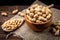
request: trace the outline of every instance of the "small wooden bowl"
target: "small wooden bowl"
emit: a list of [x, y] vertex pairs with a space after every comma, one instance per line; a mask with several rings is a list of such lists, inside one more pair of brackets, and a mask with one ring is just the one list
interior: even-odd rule
[[25, 21], [32, 30], [39, 32], [39, 31], [43, 31], [49, 27], [50, 27], [50, 26], [52, 23], [52, 15], [51, 18], [49, 20], [43, 23], [36, 23], [29, 21], [27, 17], [26, 16], [25, 14], [24, 18], [25, 16]]

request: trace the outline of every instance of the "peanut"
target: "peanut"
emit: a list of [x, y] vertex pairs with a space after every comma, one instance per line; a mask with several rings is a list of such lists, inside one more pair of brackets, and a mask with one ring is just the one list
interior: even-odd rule
[[59, 35], [59, 32], [60, 30], [57, 30], [54, 35], [57, 35], [55, 36]]
[[37, 11], [41, 11], [42, 10], [38, 7], [37, 7], [33, 10]]
[[31, 12], [27, 9], [26, 12], [28, 14]]
[[33, 8], [34, 8], [40, 5], [36, 4], [34, 5], [30, 6]]
[[46, 15], [46, 14], [42, 14], [42, 15], [45, 19]]
[[33, 22], [35, 22], [37, 20], [34, 18], [30, 20]]
[[51, 15], [52, 14], [48, 14], [46, 18], [49, 19], [50, 19]]
[[9, 15], [5, 12], [2, 12], [1, 14], [2, 16], [6, 16]]
[[29, 16], [32, 17], [34, 16], [34, 13], [30, 13]]
[[60, 26], [56, 26], [56, 28], [60, 30]]
[[46, 13], [46, 7], [43, 7], [42, 9], [42, 13]]
[[18, 9], [16, 9], [11, 12], [14, 14], [16, 14], [18, 11]]
[[18, 15], [23, 16], [26, 14], [19, 12], [18, 11]]
[[41, 21], [47, 21], [47, 19], [41, 16], [40, 16], [37, 18]]
[[59, 35], [60, 33], [60, 25], [57, 24], [58, 23], [60, 23], [60, 21], [58, 21], [56, 22], [56, 26], [53, 28], [52, 32], [53, 31], [55, 36]]
[[37, 12], [37, 13], [40, 17], [42, 14], [41, 12]]
[[32, 8], [30, 8], [30, 12], [34, 12], [34, 9]]
[[50, 14], [49, 13], [49, 12], [46, 8], [46, 15]]
[[38, 20], [36, 20], [36, 23], [44, 23], [42, 21]]
[[31, 22], [32, 18], [31, 17], [27, 15], [27, 17]]
[[35, 13], [34, 18], [37, 18], [38, 16], [38, 14], [36, 14]]

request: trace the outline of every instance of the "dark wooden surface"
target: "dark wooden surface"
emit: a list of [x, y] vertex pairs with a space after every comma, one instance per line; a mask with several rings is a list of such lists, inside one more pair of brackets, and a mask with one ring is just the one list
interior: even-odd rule
[[[29, 6], [0, 6], [0, 40], [21, 40], [17, 37], [12, 36], [7, 39], [5, 39], [7, 34], [9, 33], [4, 32], [1, 27], [2, 24], [7, 20], [14, 16], [11, 12], [13, 12], [11, 11], [18, 8], [20, 12], [21, 11]], [[1, 12], [7, 12], [8, 14], [8, 16], [7, 17], [3, 16], [1, 16]]]

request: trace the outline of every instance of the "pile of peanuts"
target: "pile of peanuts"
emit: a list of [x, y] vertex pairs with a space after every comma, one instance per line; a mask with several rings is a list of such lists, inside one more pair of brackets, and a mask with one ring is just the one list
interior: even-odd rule
[[58, 35], [60, 34], [60, 21], [57, 21], [56, 26], [52, 28], [52, 30], [53, 34], [57, 36]]
[[17, 18], [18, 19], [11, 19], [3, 23], [2, 28], [3, 30], [8, 32], [11, 31], [12, 31], [18, 28], [18, 26], [21, 22], [21, 20]]
[[47, 7], [40, 5], [36, 4], [34, 5], [28, 9], [26, 11], [26, 16], [28, 19], [29, 20], [32, 22], [38, 23], [42, 23], [45, 22], [50, 19], [52, 15], [51, 16], [52, 12], [48, 7]]

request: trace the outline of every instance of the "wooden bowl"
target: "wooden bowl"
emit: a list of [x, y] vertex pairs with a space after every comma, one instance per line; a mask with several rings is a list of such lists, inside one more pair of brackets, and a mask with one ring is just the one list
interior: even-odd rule
[[51, 18], [49, 20], [43, 23], [36, 23], [29, 21], [27, 17], [26, 16], [25, 14], [24, 18], [25, 16], [25, 22], [27, 23], [28, 27], [29, 27], [34, 31], [38, 31], [36, 32], [43, 31], [49, 27], [50, 27], [50, 26], [52, 23], [52, 15]]

